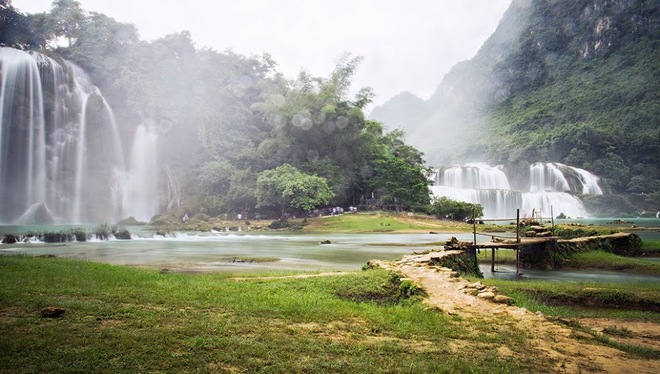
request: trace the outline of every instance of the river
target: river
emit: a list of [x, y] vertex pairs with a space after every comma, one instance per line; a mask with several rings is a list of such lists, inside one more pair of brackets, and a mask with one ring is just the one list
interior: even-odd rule
[[[50, 243], [35, 242], [11, 244], [0, 244], [0, 255], [20, 254], [36, 256], [51, 255], [64, 258], [79, 259], [118, 265], [137, 266], [188, 272], [220, 271], [233, 272], [276, 271], [357, 271], [371, 259], [392, 260], [410, 253], [440, 248], [436, 243], [441, 243], [454, 236], [463, 241], [472, 241], [472, 233], [452, 234], [406, 234], [384, 233], [363, 234], [275, 232], [179, 232], [167, 237], [159, 236], [139, 228], [129, 228], [133, 235], [133, 240], [95, 240], [84, 242]], [[566, 281], [660, 281], [660, 276], [615, 272], [587, 270], [560, 270], [550, 271], [523, 269], [521, 279], [561, 280]], [[516, 279], [515, 268], [507, 265], [498, 265], [495, 273], [490, 273], [490, 265], [482, 265], [483, 276], [505, 279]], [[331, 244], [321, 244], [327, 240]]]

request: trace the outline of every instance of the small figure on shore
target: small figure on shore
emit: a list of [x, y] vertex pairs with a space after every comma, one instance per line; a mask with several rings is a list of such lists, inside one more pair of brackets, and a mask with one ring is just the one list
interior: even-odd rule
[[184, 224], [187, 223], [188, 219], [189, 221], [189, 216], [187, 214], [186, 212], [182, 218], [182, 221]]

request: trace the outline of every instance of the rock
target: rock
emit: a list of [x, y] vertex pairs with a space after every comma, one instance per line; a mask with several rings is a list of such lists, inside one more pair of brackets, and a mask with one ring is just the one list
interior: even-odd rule
[[329, 240], [324, 240], [323, 242], [322, 240], [320, 244], [331, 244], [331, 241]]
[[52, 306], [50, 306], [42, 309], [40, 313], [43, 317], [50, 318], [56, 318], [61, 316], [65, 313], [65, 309]]
[[482, 292], [477, 295], [478, 298], [490, 300], [495, 298], [495, 294], [492, 292], [486, 291], [488, 292]]
[[494, 302], [503, 304], [512, 305], [514, 304], [514, 300], [511, 298], [507, 296], [501, 295], [495, 295], [493, 299]]
[[467, 285], [466, 288], [473, 288], [478, 290], [482, 290], [487, 287], [479, 282], [475, 282]]

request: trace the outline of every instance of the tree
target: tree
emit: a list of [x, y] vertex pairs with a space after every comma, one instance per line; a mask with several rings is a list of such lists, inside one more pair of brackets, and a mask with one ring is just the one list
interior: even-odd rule
[[302, 209], [306, 211], [327, 203], [333, 197], [333, 193], [329, 187], [325, 178], [303, 173], [289, 164], [285, 164], [273, 169], [264, 171], [257, 177], [257, 207], [273, 206], [279, 208], [283, 218], [287, 208]]
[[411, 146], [407, 145], [403, 140], [405, 134], [400, 130], [396, 130], [389, 133], [384, 133], [382, 124], [375, 122], [369, 122], [367, 129], [363, 135], [364, 143], [369, 146], [365, 151], [369, 152], [366, 157], [369, 161], [368, 173], [365, 177], [366, 190], [377, 196], [384, 205], [392, 205], [398, 210], [406, 210], [421, 211], [426, 209], [430, 201], [430, 191], [428, 187], [429, 181], [426, 176], [428, 172], [424, 167], [422, 153]]
[[0, 0], [0, 46], [5, 47], [12, 47], [21, 49], [25, 49], [37, 47], [38, 43], [38, 35], [30, 30], [31, 17], [25, 16], [18, 11], [11, 5], [11, 1], [7, 0]]
[[74, 0], [55, 0], [46, 20], [46, 26], [53, 38], [54, 39], [61, 37], [67, 38], [68, 43], [68, 47], [71, 47], [75, 41], [80, 35], [86, 18], [80, 3]]
[[391, 154], [387, 153], [373, 162], [374, 169], [374, 176], [371, 180], [372, 187], [379, 193], [381, 201], [388, 205], [393, 205], [396, 210], [407, 210], [420, 211], [426, 209], [430, 200], [430, 192], [428, 186], [428, 179], [425, 177], [424, 170], [420, 165], [410, 164], [404, 159]]
[[435, 199], [431, 205], [431, 211], [430, 213], [440, 218], [447, 218], [455, 220], [464, 220], [467, 218], [477, 218], [483, 216], [483, 205], [453, 200], [443, 195], [442, 197]]

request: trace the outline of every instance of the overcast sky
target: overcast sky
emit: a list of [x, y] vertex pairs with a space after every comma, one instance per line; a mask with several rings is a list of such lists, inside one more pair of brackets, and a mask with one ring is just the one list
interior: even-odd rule
[[[301, 69], [315, 76], [327, 76], [332, 70], [338, 57], [346, 52], [365, 58], [354, 78], [354, 91], [365, 86], [372, 87], [376, 93], [375, 104], [381, 105], [399, 92], [408, 91], [424, 99], [428, 99], [449, 69], [457, 62], [472, 58], [483, 43], [493, 32], [512, 0], [233, 0], [78, 0], [86, 12], [95, 11], [111, 17], [118, 21], [136, 25], [143, 40], [153, 40], [168, 34], [185, 30], [190, 31], [197, 48], [210, 47], [220, 51], [230, 49], [243, 55], [269, 53], [278, 64], [278, 70], [293, 79]], [[44, 12], [50, 9], [53, 0], [11, 0], [14, 7], [26, 13]]]

